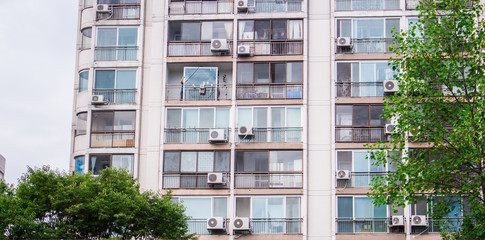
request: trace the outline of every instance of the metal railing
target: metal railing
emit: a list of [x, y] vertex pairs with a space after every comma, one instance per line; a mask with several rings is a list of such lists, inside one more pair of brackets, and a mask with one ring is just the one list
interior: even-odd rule
[[337, 180], [337, 187], [341, 188], [350, 187], [369, 187], [369, 185], [373, 182], [375, 177], [382, 176], [386, 176], [388, 172], [352, 172], [351, 175], [351, 179], [349, 180]]
[[168, 42], [168, 56], [205, 56], [228, 55], [232, 55], [232, 41], [228, 41], [229, 51], [211, 51], [211, 42], [182, 42], [176, 41], [178, 42]]
[[303, 180], [303, 173], [235, 173], [235, 188], [302, 188]]
[[191, 234], [193, 233], [198, 234], [210, 234], [209, 230], [207, 228], [207, 219], [190, 219], [188, 220], [187, 221], [188, 229], [188, 233]]
[[215, 1], [197, 1], [169, 2], [169, 15], [195, 14], [233, 14], [233, 0], [219, 0]]
[[211, 86], [206, 85], [202, 87], [199, 85], [184, 85], [183, 87], [179, 84], [175, 85], [167, 84], [166, 89], [166, 100], [193, 101], [209, 101], [226, 100], [230, 100], [232, 95], [232, 85], [220, 84], [216, 86], [210, 85]]
[[[209, 128], [165, 128], [165, 143], [208, 143], [209, 135]], [[229, 134], [228, 129], [225, 129], [225, 135], [227, 140]]]
[[249, 0], [248, 2], [248, 6], [252, 11], [257, 12], [293, 12], [302, 11], [302, 0]]
[[238, 46], [242, 45], [249, 46], [251, 50], [251, 54], [257, 56], [271, 56], [292, 55], [303, 55], [303, 40], [273, 41], [257, 41], [239, 40]]
[[301, 234], [301, 228], [302, 218], [251, 218], [252, 234]]
[[337, 218], [337, 233], [344, 233], [377, 232], [388, 232], [388, 218]]
[[359, 142], [357, 143], [371, 142], [386, 141], [387, 137], [384, 131], [384, 127], [336, 127], [336, 142]]
[[239, 135], [239, 142], [279, 142], [283, 143], [296, 142], [302, 142], [302, 135], [303, 127], [274, 127], [272, 128], [253, 128], [254, 135]]
[[450, 232], [455, 232], [460, 230], [463, 222], [463, 218], [459, 217], [449, 217], [451, 218], [436, 219], [428, 218], [429, 223], [429, 227], [428, 231], [431, 232], [441, 232], [442, 230]]
[[380, 97], [384, 96], [383, 82], [336, 82], [337, 93], [337, 97]]
[[237, 99], [301, 99], [303, 94], [303, 84], [272, 84], [270, 85], [238, 85], [236, 89], [237, 93]]
[[390, 52], [389, 48], [392, 44], [393, 38], [352, 38], [352, 47], [337, 47], [337, 53], [383, 53]]
[[122, 60], [137, 60], [137, 53], [138, 47], [136, 46], [99, 46], [95, 48], [95, 61]]
[[164, 173], [163, 178], [163, 188], [167, 189], [190, 188], [228, 188], [227, 179], [227, 172], [223, 177], [227, 184], [212, 185], [212, 186], [207, 183], [207, 173], [200, 173], [196, 174], [194, 173], [190, 174], [190, 173], [185, 174], [177, 173]]
[[139, 19], [140, 17], [140, 5], [138, 4], [132, 5], [128, 5], [122, 4], [124, 5], [110, 5], [111, 12], [97, 12], [96, 16], [97, 20], [108, 20], [106, 19], [115, 20], [130, 20]]
[[134, 147], [135, 132], [116, 132], [115, 133], [111, 132], [92, 132], [91, 135], [91, 147], [95, 148], [96, 147]]
[[106, 98], [108, 103], [135, 103], [136, 95], [136, 89], [101, 89], [97, 88], [99, 89], [93, 89], [93, 95], [103, 95], [105, 100]]
[[341, 0], [336, 0], [336, 10], [382, 10], [395, 9], [399, 9], [399, 0], [392, 0], [370, 1], [363, 1]]

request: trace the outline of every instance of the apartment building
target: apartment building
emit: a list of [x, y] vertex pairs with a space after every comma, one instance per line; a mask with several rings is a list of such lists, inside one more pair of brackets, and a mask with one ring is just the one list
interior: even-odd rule
[[[393, 28], [405, 28], [417, 15], [408, 0], [377, 0], [369, 1], [347, 0], [159, 0], [80, 0], [78, 44], [73, 115], [73, 132], [70, 170], [79, 173], [91, 172], [95, 175], [107, 167], [125, 168], [138, 179], [142, 188], [155, 191], [172, 191], [174, 201], [182, 203], [191, 219], [188, 223], [190, 232], [199, 234], [201, 239], [404, 239], [414, 236], [436, 240], [440, 235], [430, 233], [434, 227], [423, 224], [411, 227], [405, 220], [415, 215], [424, 215], [426, 203], [391, 212], [389, 208], [373, 206], [366, 194], [372, 176], [392, 170], [392, 166], [377, 168], [367, 159], [364, 144], [387, 139], [386, 125], [393, 122], [381, 118], [384, 93], [392, 93], [392, 70], [387, 64]], [[391, 222], [394, 216], [404, 224]]]

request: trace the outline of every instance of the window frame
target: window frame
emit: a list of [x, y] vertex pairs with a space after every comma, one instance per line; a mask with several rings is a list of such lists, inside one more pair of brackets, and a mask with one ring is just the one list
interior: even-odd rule
[[226, 107], [167, 107], [165, 110], [165, 116], [166, 114], [165, 121], [165, 129], [176, 129], [179, 127], [174, 127], [168, 126], [168, 110], [180, 110], [180, 128], [184, 129], [187, 128], [184, 124], [183, 116], [184, 114], [184, 110], [192, 110], [197, 109], [198, 113], [197, 125], [196, 129], [200, 129], [200, 122], [201, 124], [200, 117], [200, 110], [203, 109], [213, 109], [213, 120], [214, 120], [211, 128], [217, 128], [216, 126], [217, 116], [217, 110], [220, 109], [224, 109], [229, 110], [229, 114], [228, 118], [229, 122], [227, 123], [228, 127], [219, 127], [221, 128], [228, 129], [230, 124], [230, 108]]
[[[382, 116], [382, 112], [381, 115], [381, 122], [384, 121], [384, 124], [380, 125], [371, 125], [372, 117], [371, 107], [383, 107], [384, 109], [384, 105], [378, 104], [337, 104], [336, 107], [335, 115], [335, 119], [337, 119], [338, 114], [337, 107], [340, 106], [352, 106], [352, 124], [350, 125], [340, 125], [336, 120], [335, 124], [336, 128], [343, 127], [375, 127], [375, 128], [379, 127], [383, 127], [386, 125], [387, 119], [383, 119]], [[363, 106], [367, 106], [368, 108], [368, 120], [367, 118], [368, 124], [366, 125], [357, 125], [355, 124], [354, 113], [354, 107], [361, 107]]]
[[[109, 165], [109, 169], [113, 167], [113, 156], [130, 156], [132, 157], [132, 161], [131, 165], [132, 169], [131, 170], [127, 169], [128, 174], [133, 175], [134, 175], [135, 167], [135, 158], [134, 154], [126, 153], [92, 153], [94, 154], [89, 154], [88, 161], [88, 172], [91, 172], [93, 176], [95, 176], [99, 175], [99, 172], [96, 174], [94, 171], [94, 166], [91, 165], [91, 157], [94, 156], [109, 156], [110, 161]], [[98, 171], [100, 171], [104, 170], [105, 168], [102, 169]]]
[[[179, 151], [175, 151], [169, 150], [171, 151], [164, 151], [163, 158], [163, 174], [188, 174], [186, 175], [195, 174], [200, 174], [216, 172], [222, 172], [220, 171], [215, 171], [216, 161], [216, 153], [218, 152], [222, 152], [229, 153], [229, 169], [228, 171], [224, 171], [221, 173], [229, 173], [231, 168], [230, 154], [231, 152], [230, 151], [222, 150], [203, 150], [185, 151], [187, 150]], [[181, 171], [182, 155], [183, 152], [194, 152], [197, 154], [196, 161], [195, 171], [188, 172], [184, 171], [184, 172]], [[199, 153], [201, 153], [202, 152], [211, 152], [214, 154], [213, 157], [213, 164], [212, 171], [199, 171], [198, 167], [199, 165]], [[179, 170], [177, 171], [166, 171], [165, 166], [165, 159], [166, 153], [178, 153], [179, 155], [179, 159], [178, 157], [179, 163]]]
[[[204, 22], [221, 22], [227, 24], [227, 23], [231, 23], [232, 27], [231, 29], [235, 28], [234, 27], [234, 23], [233, 21], [223, 20], [203, 20], [199, 21], [193, 20], [184, 21], [180, 20], [177, 20], [173, 21], [169, 21], [168, 26], [168, 43], [175, 42], [173, 43], [180, 42], [182, 43], [185, 42], [199, 43], [206, 42], [211, 42], [211, 40], [216, 38], [207, 39], [202, 41], [202, 37], [203, 33], [202, 34], [203, 29], [202, 27]], [[199, 23], [199, 34], [198, 39], [188, 40], [181, 40], [183, 39], [175, 40], [170, 40], [175, 37], [171, 36], [170, 36], [172, 28], [171, 25], [173, 23]], [[233, 41], [234, 38], [232, 30], [230, 36], [226, 39], [229, 41]], [[182, 26], [181, 24], [180, 30], [182, 31]]]
[[[291, 61], [285, 62], [287, 61], [283, 62], [238, 62], [237, 65], [237, 70], [239, 74], [240, 63], [241, 64], [251, 64], [252, 74], [252, 78], [250, 82], [240, 82], [239, 80], [239, 76], [238, 74], [237, 79], [236, 81], [238, 86], [241, 85], [247, 86], [248, 85], [252, 86], [265, 85], [302, 85], [303, 83], [304, 74], [303, 73], [303, 62], [297, 61]], [[301, 63], [302, 65], [301, 80], [303, 80], [299, 82], [287, 81], [292, 78], [288, 76], [288, 66], [289, 64], [293, 64], [296, 63]], [[255, 64], [267, 64], [268, 66], [268, 82], [264, 83], [261, 83], [255, 82], [256, 77]], [[273, 64], [285, 64], [285, 81], [283, 82], [273, 82], [272, 70], [274, 70], [272, 67]]]
[[[96, 36], [95, 47], [117, 47], [115, 48], [122, 47], [138, 47], [140, 43], [140, 39], [139, 35], [140, 35], [139, 27], [137, 26], [100, 26], [96, 28]], [[116, 29], [116, 44], [114, 45], [99, 45], [99, 35], [100, 37], [99, 31], [102, 29]], [[119, 43], [120, 39], [119, 37], [120, 29], [136, 29], [137, 34], [136, 35], [136, 44], [134, 45], [120, 45]]]
[[[245, 42], [265, 42], [272, 41], [270, 42], [277, 41], [303, 41], [305, 35], [304, 28], [304, 23], [303, 19], [295, 18], [277, 18], [275, 19], [242, 19], [238, 21], [237, 28], [237, 35], [238, 41]], [[264, 22], [262, 21], [269, 21], [269, 37], [262, 39], [256, 39], [256, 21]], [[301, 34], [301, 38], [297, 38], [293, 39], [288, 38], [290, 30], [289, 23], [291, 21], [301, 21], [301, 27], [302, 25]], [[273, 22], [276, 21], [286, 21], [285, 38], [274, 38], [273, 33], [274, 33]], [[242, 38], [244, 32], [240, 28], [240, 23], [245, 21], [248, 22], [253, 20], [253, 25], [252, 38], [248, 39]]]
[[[235, 151], [235, 157], [234, 155], [235, 160], [234, 173], [237, 174], [246, 174], [250, 173], [261, 174], [283, 174], [288, 173], [292, 174], [296, 173], [303, 173], [303, 155], [303, 150], [278, 150], [274, 149], [276, 150], [239, 150]], [[285, 151], [289, 151], [294, 152], [301, 151], [302, 166], [300, 167], [302, 170], [300, 171], [279, 171], [271, 170], [271, 164], [270, 160], [271, 152], [283, 152]], [[245, 171], [239, 170], [237, 169], [238, 163], [238, 153], [243, 153], [246, 152], [266, 152], [267, 154], [267, 162], [266, 160], [267, 166], [268, 171]]]

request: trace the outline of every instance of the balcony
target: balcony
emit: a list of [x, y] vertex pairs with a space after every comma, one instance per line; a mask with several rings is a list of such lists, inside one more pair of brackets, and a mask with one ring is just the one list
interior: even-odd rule
[[295, 12], [302, 11], [302, 0], [249, 0], [248, 5], [248, 7], [254, 10], [254, 12], [260, 13], [261, 12]]
[[351, 175], [351, 179], [349, 180], [337, 180], [337, 188], [356, 187], [368, 187], [372, 183], [374, 178], [380, 176], [386, 176], [388, 172], [352, 172]]
[[336, 82], [337, 93], [337, 97], [380, 97], [384, 96], [383, 82]]
[[383, 232], [388, 232], [388, 218], [337, 218], [337, 233], [362, 233]]
[[450, 232], [455, 232], [459, 231], [463, 222], [463, 218], [459, 217], [448, 217], [450, 218], [436, 219], [428, 218], [429, 224], [429, 232], [441, 232], [439, 228], [443, 228]]
[[252, 234], [301, 234], [301, 228], [302, 218], [251, 218]]
[[237, 100], [250, 99], [302, 99], [303, 91], [302, 93], [303, 88], [303, 84], [293, 84], [289, 85], [283, 84], [273, 84], [269, 85], [237, 85]]
[[116, 46], [104, 47], [106, 46], [100, 47], [99, 46], [95, 48], [95, 60], [98, 61], [114, 61], [118, 60], [123, 61], [136, 61], [137, 59], [137, 53], [138, 47], [136, 46]]
[[135, 132], [115, 132], [117, 133], [109, 132], [92, 132], [91, 135], [91, 147], [95, 148], [96, 147], [107, 147], [109, 148], [114, 147], [112, 148], [121, 147], [134, 147]]
[[[209, 132], [210, 128], [165, 128], [165, 143], [209, 143], [208, 138], [209, 140]], [[228, 139], [229, 131], [227, 128], [225, 132], [226, 139]]]
[[103, 95], [105, 100], [106, 98], [108, 102], [108, 103], [113, 104], [134, 103], [135, 103], [136, 89], [94, 89], [93, 91], [93, 95]]
[[96, 17], [97, 20], [135, 20], [140, 18], [140, 5], [138, 4], [110, 4], [110, 12], [97, 12]]
[[386, 141], [387, 137], [384, 132], [384, 127], [383, 126], [379, 127], [336, 127], [336, 142], [343, 142], [364, 143], [373, 142]]
[[201, 87], [200, 85], [185, 86], [183, 87], [179, 84], [175, 85], [171, 84], [167, 84], [166, 91], [166, 101], [210, 101], [227, 100], [231, 100], [232, 93], [231, 88], [232, 90], [232, 85], [222, 85], [214, 86], [210, 85]]
[[[228, 188], [228, 184], [212, 185], [207, 184], [207, 173], [196, 174], [190, 173], [185, 174], [175, 173], [164, 173], [163, 178], [163, 188], [166, 189], [192, 188], [204, 188], [219, 189], [224, 188], [224, 189]], [[225, 174], [224, 179], [227, 179], [227, 174]]]
[[[210, 234], [209, 230], [207, 228], [207, 219], [203, 218], [205, 219], [191, 219], [187, 220], [188, 230], [188, 234]], [[227, 227], [227, 223], [226, 221], [226, 225]]]
[[390, 52], [389, 48], [393, 43], [393, 38], [352, 38], [352, 47], [337, 47], [337, 53], [386, 53]]
[[303, 55], [303, 40], [275, 41], [258, 41], [250, 40], [252, 41], [243, 40], [239, 40], [238, 46], [243, 45], [248, 46], [251, 50], [251, 54], [255, 56], [274, 56], [297, 55]]
[[303, 181], [303, 177], [302, 173], [235, 173], [235, 188], [242, 188], [240, 189], [249, 188], [264, 188], [268, 189], [277, 188], [302, 188]]
[[177, 56], [209, 56], [232, 55], [232, 41], [228, 41], [229, 51], [225, 52], [221, 52], [217, 51], [218, 52], [211, 51], [211, 42], [182, 42], [178, 41], [176, 42], [168, 42], [168, 56], [174, 57]]
[[233, 0], [218, 0], [216, 1], [186, 1], [178, 2], [171, 1], [169, 4], [169, 15], [198, 14], [233, 14]]
[[295, 143], [302, 142], [301, 136], [303, 129], [302, 127], [276, 127], [272, 128], [253, 128], [254, 136], [246, 135], [240, 135], [239, 138], [240, 142], [251, 142], [255, 143], [270, 142], [277, 143], [275, 142], [282, 143]]

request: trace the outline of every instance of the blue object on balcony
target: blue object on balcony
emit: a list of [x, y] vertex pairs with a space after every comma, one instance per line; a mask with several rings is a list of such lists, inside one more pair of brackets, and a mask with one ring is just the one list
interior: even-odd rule
[[287, 98], [302, 98], [302, 92], [300, 91], [287, 91]]

